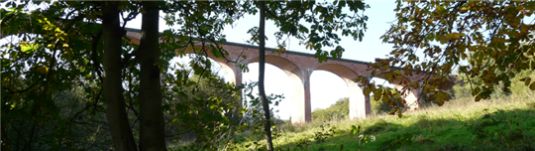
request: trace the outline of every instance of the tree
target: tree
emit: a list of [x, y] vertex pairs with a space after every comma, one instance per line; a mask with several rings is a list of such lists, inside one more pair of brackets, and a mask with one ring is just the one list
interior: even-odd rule
[[141, 121], [140, 130], [140, 150], [157, 151], [166, 150], [165, 140], [163, 112], [162, 107], [162, 97], [160, 85], [160, 69], [158, 65], [158, 61], [160, 56], [158, 23], [159, 21], [159, 2], [142, 2], [143, 11], [142, 12], [142, 31], [144, 34], [141, 39], [139, 50], [139, 54], [137, 57], [140, 61], [141, 68], [140, 77], [140, 117]]
[[[293, 1], [291, 2], [256, 2], [255, 4], [260, 12], [260, 18], [259, 27], [254, 28], [249, 31], [252, 35], [252, 40], [258, 42], [259, 46], [259, 87], [260, 97], [263, 105], [265, 120], [264, 130], [266, 134], [267, 146], [267, 150], [273, 150], [271, 131], [271, 123], [269, 103], [264, 92], [264, 85], [265, 43], [264, 24], [265, 20], [273, 20], [280, 30], [276, 33], [277, 41], [280, 49], [284, 50], [283, 42], [280, 41], [284, 35], [292, 36], [300, 40], [302, 44], [306, 44], [308, 49], [314, 50], [320, 62], [325, 60], [330, 56], [336, 58], [340, 58], [345, 48], [337, 45], [340, 39], [337, 32], [340, 28], [343, 36], [350, 36], [354, 39], [362, 39], [366, 24], [367, 16], [358, 13], [368, 7], [362, 1], [335, 1], [331, 3], [327, 2], [299, 2]], [[337, 44], [333, 51], [324, 51], [325, 47], [333, 47]], [[349, 12], [342, 11], [344, 8], [348, 8]], [[310, 24], [308, 27], [301, 23]]]
[[[509, 88], [511, 83], [510, 79], [522, 70], [535, 70], [534, 24], [533, 16], [535, 9], [535, 2], [531, 1], [460, 1], [434, 2], [398, 1], [395, 9], [397, 20], [382, 37], [385, 42], [393, 44], [393, 48], [388, 59], [376, 63], [377, 66], [398, 66], [405, 72], [391, 73], [404, 77], [411, 76], [409, 70], [427, 73], [422, 84], [414, 83], [408, 84], [407, 89], [416, 89], [421, 87], [423, 97], [428, 98], [441, 106], [447, 99], [447, 93], [441, 88], [448, 83], [451, 74], [456, 71], [460, 75], [466, 75], [476, 101], [488, 98], [496, 86], [501, 86], [504, 92], [510, 92]], [[524, 78], [525, 84], [535, 90], [535, 83], [528, 78]]]
[[265, 118], [264, 130], [266, 134], [267, 145], [267, 149], [270, 151], [274, 150], [273, 149], [272, 137], [271, 126], [271, 117], [270, 112], [269, 101], [266, 96], [264, 83], [265, 67], [265, 11], [266, 7], [264, 2], [259, 2], [258, 7], [260, 12], [259, 19], [259, 28], [258, 32], [259, 46], [259, 74], [258, 83], [259, 81], [258, 87], [263, 108], [264, 112]]
[[[2, 46], [2, 75], [8, 75], [2, 78], [2, 94], [14, 94], [2, 96], [2, 104], [11, 109], [4, 112], [7, 118], [11, 120], [17, 120], [17, 114], [28, 118], [32, 114], [40, 114], [49, 110], [59, 112], [57, 103], [54, 97], [57, 93], [68, 90], [75, 85], [83, 85], [91, 101], [71, 118], [76, 119], [93, 109], [99, 114], [102, 100], [107, 103], [108, 119], [116, 150], [133, 150], [137, 148], [131, 132], [137, 123], [139, 116], [136, 101], [139, 95], [136, 91], [143, 90], [144, 96], [158, 96], [159, 87], [159, 79], [151, 78], [155, 74], [159, 74], [158, 66], [167, 67], [165, 63], [180, 45], [175, 45], [180, 41], [172, 41], [164, 45], [167, 50], [160, 57], [153, 47], [158, 44], [158, 31], [157, 26], [147, 27], [150, 33], [146, 33], [148, 42], [144, 42], [142, 52], [148, 52], [150, 58], [143, 55], [132, 58], [137, 52], [134, 46], [123, 42], [124, 30], [124, 25], [138, 14], [140, 2], [46, 2], [8, 1], [1, 4], [8, 6], [2, 8], [2, 37], [11, 36], [23, 40], [14, 40], [7, 44]], [[224, 24], [229, 23], [242, 14], [235, 2], [180, 2], [157, 6], [169, 13], [178, 13], [180, 21], [166, 20], [181, 25], [184, 20], [184, 27], [191, 29], [189, 33], [179, 34], [180, 38], [186, 37], [191, 39], [195, 36], [199, 35], [201, 39], [219, 40], [219, 32]], [[139, 139], [146, 144], [140, 144], [140, 148], [159, 146], [159, 150], [165, 147], [165, 137], [163, 133], [163, 121], [162, 116], [161, 101], [143, 101], [141, 108], [143, 131]], [[33, 130], [28, 134], [30, 139], [15, 142], [16, 146], [27, 147], [31, 150], [34, 145], [34, 140], [43, 141], [45, 137], [38, 132], [45, 118], [35, 116], [31, 122], [21, 120], [21, 123], [27, 123]], [[158, 87], [145, 93], [145, 82], [143, 88], [139, 88], [141, 80], [135, 77], [139, 75], [139, 70], [136, 66], [136, 61], [140, 61], [145, 75], [149, 75], [148, 80], [141, 76], [142, 81], [148, 82], [149, 87]], [[8, 131], [16, 128], [3, 120], [1, 125], [8, 125], [8, 130], [3, 126], [1, 131]], [[41, 5], [47, 6], [42, 8], [31, 10], [32, 5]], [[102, 60], [105, 60], [106, 71], [102, 72]], [[148, 17], [153, 19], [149, 23], [154, 23], [154, 19], [158, 22], [158, 17]], [[119, 16], [123, 21], [122, 28], [119, 24]], [[19, 133], [10, 136], [23, 137]], [[155, 139], [146, 139], [153, 134]], [[28, 114], [19, 114], [28, 110]], [[100, 25], [100, 20], [107, 25]], [[7, 139], [2, 134], [2, 141]], [[39, 101], [43, 98], [50, 101]], [[154, 9], [149, 9], [154, 15]], [[105, 88], [100, 87], [104, 82]], [[107, 48], [102, 52], [102, 47]], [[103, 38], [105, 43], [101, 45]], [[103, 99], [101, 93], [105, 93]], [[81, 104], [86, 102], [75, 102]], [[134, 116], [129, 118], [129, 114]], [[162, 133], [152, 133], [158, 131]], [[56, 141], [60, 143], [65, 141]]]
[[137, 150], [130, 127], [125, 109], [125, 106], [122, 87], [122, 79], [121, 46], [122, 30], [119, 24], [119, 15], [118, 4], [115, 2], [105, 2], [103, 12], [103, 30], [104, 52], [104, 69], [105, 73], [104, 84], [104, 100], [107, 101], [107, 117], [110, 127], [115, 149], [123, 151], [132, 150]]
[[[76, 140], [85, 139], [83, 135], [91, 133], [73, 131], [77, 128], [95, 130], [101, 126], [100, 121], [94, 119], [101, 114], [89, 116], [91, 111], [97, 111], [101, 109], [101, 73], [101, 58], [94, 60], [92, 56], [102, 56], [100, 51], [99, 41], [95, 33], [100, 29], [94, 26], [83, 23], [82, 20], [95, 20], [95, 11], [88, 11], [99, 8], [82, 3], [73, 4], [69, 2], [57, 2], [44, 9], [32, 9], [27, 5], [38, 5], [44, 2], [23, 2], [7, 1], [2, 3], [1, 16], [1, 26], [2, 40], [6, 40], [1, 47], [2, 59], [2, 123], [8, 122], [7, 126], [2, 126], [3, 130], [9, 133], [3, 133], [2, 138], [3, 142], [2, 149], [9, 148], [16, 150], [31, 150], [35, 148], [55, 150], [70, 146], [74, 148], [90, 146], [85, 144], [77, 144]], [[68, 99], [68, 94], [74, 91], [77, 87], [86, 92], [78, 94], [88, 94], [83, 98]], [[73, 105], [63, 109], [66, 105]], [[83, 121], [85, 125], [79, 124]]]

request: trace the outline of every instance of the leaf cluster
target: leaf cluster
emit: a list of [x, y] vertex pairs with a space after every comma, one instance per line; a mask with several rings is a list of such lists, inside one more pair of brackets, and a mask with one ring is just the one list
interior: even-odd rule
[[[339, 35], [345, 36], [349, 36], [356, 40], [362, 40], [366, 26], [367, 16], [362, 13], [369, 6], [360, 1], [335, 1], [331, 2], [301, 1], [286, 1], [282, 2], [266, 2], [266, 19], [273, 21], [280, 31], [274, 33], [280, 49], [284, 50], [285, 42], [282, 40], [284, 36], [290, 36], [299, 39], [301, 44], [306, 45], [306, 48], [315, 51], [315, 54], [319, 61], [324, 61], [329, 57], [340, 58], [345, 49], [338, 44], [341, 39]], [[257, 28], [255, 27], [248, 32], [253, 35], [251, 41], [255, 42], [259, 39], [255, 35]], [[325, 48], [331, 48], [332, 50], [326, 51]], [[260, 5], [257, 1], [254, 5]]]
[[[411, 89], [422, 89], [423, 97], [440, 105], [449, 98], [449, 93], [444, 90], [451, 86], [452, 74], [466, 75], [473, 95], [476, 101], [488, 98], [494, 91], [496, 86], [501, 86], [504, 92], [510, 92], [511, 79], [518, 73], [527, 70], [534, 70], [535, 65], [534, 32], [535, 28], [533, 18], [528, 17], [534, 15], [535, 3], [531, 1], [440, 1], [428, 2], [406, 1], [398, 1], [395, 11], [397, 20], [382, 37], [383, 41], [392, 44], [393, 48], [388, 59], [381, 65], [392, 67], [397, 67], [406, 73], [410, 71], [417, 74], [404, 74], [414, 82], [407, 81], [406, 88]], [[527, 86], [532, 85], [528, 81]], [[377, 65], [382, 63], [377, 61]], [[385, 78], [389, 80], [394, 78]]]

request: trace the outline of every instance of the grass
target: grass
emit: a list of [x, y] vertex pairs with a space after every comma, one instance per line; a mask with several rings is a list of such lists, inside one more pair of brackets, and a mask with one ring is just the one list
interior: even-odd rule
[[[275, 131], [274, 143], [276, 150], [401, 150], [535, 150], [535, 94], [515, 78], [511, 87], [513, 94], [508, 96], [499, 93], [488, 100], [483, 100], [479, 102], [474, 102], [472, 97], [467, 94], [458, 94], [467, 92], [467, 86], [454, 88], [456, 94], [459, 98], [447, 102], [442, 106], [433, 106], [406, 113], [401, 117], [381, 114], [377, 114], [361, 120], [315, 121], [309, 124], [299, 125], [284, 124], [276, 126]], [[233, 150], [260, 150], [265, 149], [265, 140], [249, 140], [235, 145]], [[522, 73], [534, 77], [535, 73]], [[333, 114], [326, 108], [325, 113]]]
[[[297, 126], [292, 130], [280, 129], [274, 140], [275, 147], [280, 150], [535, 150], [535, 99], [529, 94], [522, 97], [512, 96], [475, 102], [470, 98], [464, 98], [453, 100], [440, 107], [431, 107], [407, 113], [402, 117], [387, 115], [380, 115], [361, 120], [350, 120], [334, 121]], [[263, 148], [264, 140], [256, 142], [246, 142], [238, 145], [237, 150], [255, 150]], [[352, 133], [352, 126], [361, 127], [360, 133]]]

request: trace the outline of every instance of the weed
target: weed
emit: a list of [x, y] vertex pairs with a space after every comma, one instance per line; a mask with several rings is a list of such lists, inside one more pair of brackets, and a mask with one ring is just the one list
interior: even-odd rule
[[316, 143], [321, 143], [325, 142], [326, 139], [333, 136], [335, 133], [336, 127], [332, 126], [331, 125], [327, 123], [328, 124], [324, 124], [320, 125], [320, 130], [315, 132], [314, 135], [314, 139]]

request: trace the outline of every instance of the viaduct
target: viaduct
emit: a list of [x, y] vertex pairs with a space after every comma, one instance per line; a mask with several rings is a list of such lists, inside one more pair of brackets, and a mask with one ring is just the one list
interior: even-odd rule
[[[291, 116], [292, 123], [300, 123], [312, 121], [311, 110], [310, 77], [313, 71], [318, 70], [323, 70], [333, 73], [343, 79], [352, 93], [349, 96], [349, 119], [359, 119], [364, 118], [371, 113], [370, 97], [364, 95], [359, 85], [353, 80], [358, 76], [372, 77], [371, 73], [368, 69], [370, 63], [352, 60], [342, 59], [334, 59], [330, 58], [326, 61], [320, 63], [314, 55], [303, 53], [288, 51], [282, 52], [278, 52], [274, 49], [270, 48], [266, 48], [266, 63], [276, 66], [285, 72], [292, 82], [287, 84], [294, 89], [291, 96], [285, 96], [292, 101], [293, 109]], [[219, 63], [226, 70], [233, 71], [234, 74], [232, 82], [238, 85], [242, 83], [242, 71], [238, 64], [246, 64], [258, 62], [258, 55], [259, 51], [257, 46], [228, 42], [221, 44], [228, 53], [225, 59], [209, 53], [208, 57]], [[419, 94], [419, 90], [413, 90], [403, 94], [403, 96], [410, 111], [419, 108], [418, 98]], [[140, 30], [127, 29], [127, 36], [133, 43], [138, 44], [141, 37]], [[388, 81], [399, 89], [403, 86], [402, 82]], [[226, 60], [240, 60], [237, 62], [230, 62]]]

